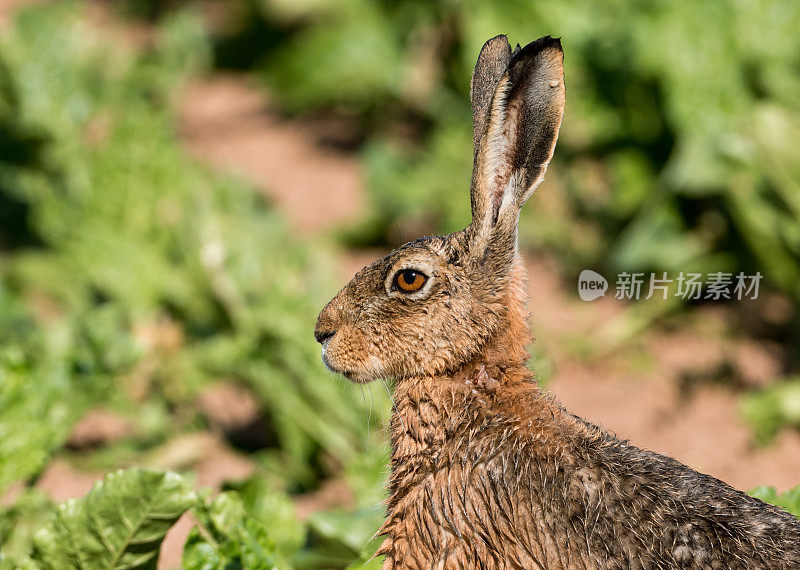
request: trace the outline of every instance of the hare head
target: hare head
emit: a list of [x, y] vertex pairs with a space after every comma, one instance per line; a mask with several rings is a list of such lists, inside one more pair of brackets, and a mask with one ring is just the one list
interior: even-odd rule
[[315, 337], [322, 345], [322, 358], [329, 368], [359, 383], [382, 377], [407, 378], [453, 373], [493, 348], [497, 364], [523, 362], [527, 356], [525, 348], [528, 338], [525, 307], [526, 280], [517, 252], [517, 226], [520, 209], [541, 182], [555, 146], [564, 108], [563, 55], [559, 40], [547, 36], [513, 52], [505, 35], [490, 39], [481, 50], [472, 79], [471, 91], [474, 133], [474, 160], [471, 188], [472, 222], [463, 230], [447, 236], [424, 237], [406, 244], [361, 270], [323, 309], [316, 324]]

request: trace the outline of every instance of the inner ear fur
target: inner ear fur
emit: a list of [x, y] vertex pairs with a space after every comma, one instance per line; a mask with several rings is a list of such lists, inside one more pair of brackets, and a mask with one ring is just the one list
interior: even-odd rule
[[[477, 62], [471, 88], [475, 146], [471, 196], [473, 220], [470, 229], [470, 234], [487, 246], [489, 241], [499, 239], [501, 234], [516, 239], [516, 226], [519, 210], [542, 180], [554, 150], [563, 114], [565, 95], [563, 76], [563, 54], [560, 41], [549, 36], [543, 37], [512, 53], [505, 36], [499, 36], [485, 43]], [[486, 95], [491, 88], [491, 97]]]

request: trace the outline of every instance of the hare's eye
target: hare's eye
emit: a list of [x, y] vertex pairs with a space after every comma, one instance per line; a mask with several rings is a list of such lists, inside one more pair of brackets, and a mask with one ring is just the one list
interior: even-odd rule
[[417, 291], [422, 288], [427, 280], [427, 276], [418, 271], [407, 269], [398, 272], [395, 277], [394, 282], [395, 285], [400, 291], [409, 293]]

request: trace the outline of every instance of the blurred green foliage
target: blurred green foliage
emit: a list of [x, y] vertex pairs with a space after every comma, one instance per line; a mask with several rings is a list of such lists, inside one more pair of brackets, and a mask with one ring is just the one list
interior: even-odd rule
[[[249, 516], [287, 522], [266, 534], [251, 524], [223, 548], [229, 528], [219, 527], [218, 555], [245, 565], [256, 545], [274, 544], [279, 558], [304, 548], [310, 528], [296, 520], [285, 492], [305, 491], [363, 455], [365, 443], [382, 468], [371, 471], [370, 485], [381, 490], [386, 449], [378, 442], [379, 414], [369, 415], [364, 394], [325, 375], [312, 334], [316, 313], [331, 293], [325, 248], [307, 248], [292, 237], [275, 211], [248, 184], [218, 175], [188, 158], [176, 141], [173, 100], [181, 85], [209, 64], [210, 48], [201, 20], [194, 12], [175, 12], [160, 22], [151, 45], [143, 49], [118, 43], [89, 24], [82, 3], [65, 2], [27, 9], [0, 38], [0, 210], [13, 216], [14, 223], [0, 226], [0, 494], [21, 483], [19, 499], [0, 516], [0, 544], [5, 555], [21, 561], [30, 551], [34, 535], [22, 523], [39, 520], [53, 508], [31, 489], [52, 455], [62, 448], [76, 422], [90, 409], [101, 404], [129, 417], [142, 437], [106, 453], [129, 465], [143, 460], [151, 450], [177, 434], [205, 427], [205, 419], [192, 402], [204, 387], [221, 380], [243, 384], [256, 396], [264, 419], [265, 442], [254, 452], [258, 476], [276, 482], [268, 491], [242, 487], [231, 504], [245, 504]], [[66, 507], [48, 546], [36, 546], [40, 563], [58, 567], [65, 548], [58, 529], [85, 524], [77, 507]], [[326, 545], [303, 552], [342, 567], [362, 556], [335, 534]], [[370, 392], [370, 404], [386, 412], [387, 396]], [[187, 555], [209, 546], [196, 538]], [[362, 513], [340, 513], [345, 520], [364, 520]], [[376, 529], [382, 513], [375, 511], [367, 524]], [[219, 504], [219, 509], [233, 518], [237, 507]]]
[[[205, 46], [198, 20], [183, 13], [164, 23], [155, 50], [141, 57], [105, 49], [71, 14], [75, 7], [60, 7], [26, 13], [3, 43], [3, 58], [19, 94], [14, 115], [25, 128], [45, 133], [48, 141], [41, 150], [42, 168], [2, 166], [4, 190], [28, 207], [27, 224], [41, 245], [11, 250], [4, 260], [5, 295], [34, 297], [51, 313], [30, 326], [47, 332], [62, 326], [61, 356], [67, 359], [64, 383], [81, 377], [98, 399], [117, 393], [120, 376], [135, 381], [144, 360], [149, 368], [143, 391], [158, 393], [176, 406], [212, 379], [235, 378], [253, 386], [273, 420], [284, 467], [303, 470], [321, 447], [343, 461], [355, 455], [368, 427], [351, 412], [362, 399], [324, 376], [310, 332], [327, 282], [322, 256], [293, 243], [277, 216], [252, 189], [232, 179], [222, 179], [187, 159], [175, 142], [168, 98], [176, 83], [201, 64]], [[38, 367], [39, 354], [29, 366]]]
[[741, 402], [742, 413], [754, 430], [757, 441], [762, 444], [771, 442], [780, 429], [787, 426], [800, 428], [800, 378], [794, 377], [776, 385], [770, 386], [747, 395]]

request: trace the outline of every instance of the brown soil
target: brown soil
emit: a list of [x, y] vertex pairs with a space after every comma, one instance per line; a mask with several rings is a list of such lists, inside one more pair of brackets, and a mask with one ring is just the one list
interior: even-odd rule
[[112, 411], [101, 409], [96, 409], [88, 412], [73, 429], [67, 442], [67, 446], [74, 449], [83, 449], [104, 446], [134, 435], [134, 424], [127, 418]]
[[309, 518], [313, 513], [318, 511], [350, 506], [355, 503], [355, 498], [352, 491], [346, 482], [342, 479], [331, 479], [322, 484], [319, 489], [310, 492], [296, 498], [295, 503], [295, 507], [298, 518], [305, 520]]
[[317, 144], [321, 134], [312, 124], [285, 120], [269, 106], [262, 90], [254, 88], [247, 80], [231, 76], [219, 76], [190, 86], [183, 97], [181, 134], [191, 154], [203, 161], [249, 180], [274, 201], [300, 235], [338, 227], [357, 218], [363, 207], [365, 194], [359, 164], [353, 157]]
[[90, 491], [95, 482], [102, 478], [105, 473], [99, 472], [90, 472], [77, 469], [64, 459], [57, 458], [49, 462], [36, 484], [37, 488], [45, 493], [53, 500], [57, 502], [62, 502], [72, 498], [81, 497]]

